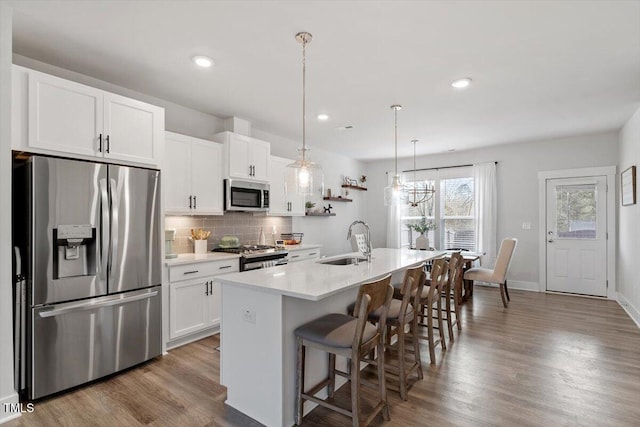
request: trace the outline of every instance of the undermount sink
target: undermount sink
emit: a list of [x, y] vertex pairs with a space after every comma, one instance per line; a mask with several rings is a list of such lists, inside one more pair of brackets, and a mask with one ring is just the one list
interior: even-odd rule
[[358, 257], [342, 257], [344, 258], [340, 258], [329, 260], [319, 261], [317, 262], [323, 264], [338, 265], [349, 265], [356, 264], [362, 262], [366, 262], [368, 258]]

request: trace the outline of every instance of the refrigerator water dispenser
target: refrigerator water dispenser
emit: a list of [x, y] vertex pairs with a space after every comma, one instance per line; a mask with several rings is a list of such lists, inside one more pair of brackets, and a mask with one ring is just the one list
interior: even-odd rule
[[58, 225], [58, 227], [53, 229], [54, 237], [54, 278], [57, 279], [68, 277], [96, 275], [96, 252], [94, 248], [96, 237], [96, 229], [90, 225]]

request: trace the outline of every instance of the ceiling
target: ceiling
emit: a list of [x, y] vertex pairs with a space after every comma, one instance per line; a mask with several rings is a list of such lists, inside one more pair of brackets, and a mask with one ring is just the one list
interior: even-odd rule
[[[14, 9], [14, 52], [221, 117], [237, 116], [252, 121], [252, 127], [300, 142], [302, 132], [301, 91], [301, 47], [293, 37], [299, 31], [311, 31], [314, 40], [307, 47], [307, 144], [365, 161], [393, 157], [393, 103], [404, 105], [398, 116], [400, 157], [412, 155], [411, 139], [419, 139], [418, 155], [619, 129], [640, 104], [640, 1], [306, 1], [21, 1], [10, 1]], [[197, 54], [210, 56], [217, 64], [213, 69], [197, 69], [189, 58]], [[471, 77], [474, 83], [465, 90], [454, 90], [449, 83], [459, 77]], [[330, 114], [330, 120], [321, 123], [314, 118], [321, 112]], [[337, 129], [352, 124], [352, 130]]]

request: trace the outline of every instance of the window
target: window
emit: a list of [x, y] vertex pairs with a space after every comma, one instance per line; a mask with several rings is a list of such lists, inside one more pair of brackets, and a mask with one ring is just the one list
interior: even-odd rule
[[[430, 246], [440, 249], [462, 248], [473, 251], [477, 248], [475, 231], [476, 221], [474, 214], [474, 181], [471, 168], [457, 168], [438, 171], [418, 171], [415, 182], [437, 189], [435, 194], [415, 206], [409, 206], [404, 208], [401, 220], [401, 246], [415, 246], [415, 240], [420, 234], [408, 228], [407, 225], [418, 223], [423, 217], [437, 225], [436, 230], [431, 230], [426, 233]], [[413, 174], [409, 174], [404, 182], [409, 186], [414, 185]]]

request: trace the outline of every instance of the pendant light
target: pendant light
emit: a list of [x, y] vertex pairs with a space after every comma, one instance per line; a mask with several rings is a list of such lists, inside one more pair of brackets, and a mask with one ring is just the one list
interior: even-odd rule
[[286, 166], [285, 185], [285, 193], [303, 196], [311, 196], [316, 188], [321, 195], [324, 191], [323, 174], [321, 166], [309, 160], [308, 148], [306, 148], [306, 46], [312, 41], [312, 35], [307, 32], [299, 32], [295, 37], [298, 42], [302, 44], [302, 147], [299, 151], [299, 155], [297, 161]]
[[413, 185], [407, 190], [408, 196], [408, 201], [411, 207], [416, 207], [420, 204], [431, 199], [435, 193], [435, 189], [427, 185], [425, 181], [418, 182], [416, 178], [416, 145], [419, 140], [415, 139], [410, 142], [413, 144]]
[[403, 205], [407, 204], [407, 194], [398, 174], [397, 163], [397, 112], [403, 107], [400, 105], [392, 105], [390, 108], [394, 110], [395, 136], [394, 142], [395, 152], [395, 164], [394, 173], [391, 184], [384, 189], [384, 202], [386, 206]]

